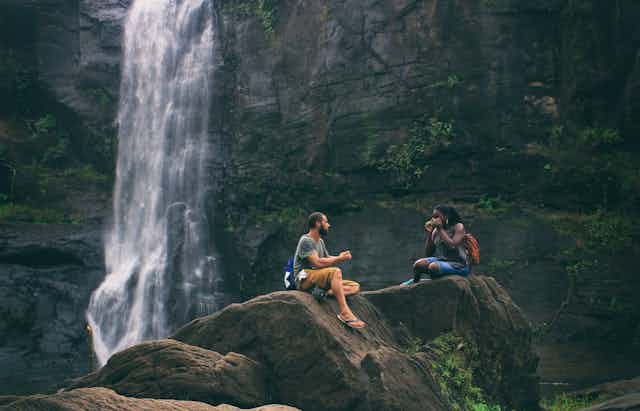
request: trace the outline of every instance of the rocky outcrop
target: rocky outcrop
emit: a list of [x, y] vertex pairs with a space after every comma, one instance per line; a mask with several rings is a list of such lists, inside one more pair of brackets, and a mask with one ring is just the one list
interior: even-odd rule
[[[135, 399], [122, 396], [117, 394], [113, 391], [105, 388], [83, 388], [51, 395], [37, 395], [24, 398], [0, 408], [0, 410], [23, 411], [53, 410], [60, 411], [82, 411], [89, 410], [112, 411], [181, 411], [185, 410], [192, 411], [240, 411], [239, 408], [227, 405], [213, 406], [207, 404], [191, 401], [144, 399]], [[272, 405], [252, 409], [252, 411], [300, 411], [291, 407]]]
[[355, 311], [369, 326], [359, 333], [347, 328], [336, 319], [336, 306], [334, 301], [318, 304], [309, 294], [298, 292], [279, 292], [259, 297], [242, 304], [234, 304], [213, 315], [195, 320], [178, 331], [172, 338], [216, 352], [239, 352], [265, 365], [271, 382], [272, 398], [277, 402], [294, 405], [306, 410], [366, 410], [373, 409], [396, 410], [446, 410], [448, 406], [443, 399], [428, 356], [409, 352], [406, 348], [407, 341], [419, 338], [426, 342], [445, 332], [452, 331], [467, 336], [472, 344], [477, 342], [482, 357], [486, 358], [487, 371], [476, 375], [478, 381], [491, 398], [509, 407], [526, 410], [537, 409], [537, 380], [535, 376], [536, 358], [532, 351], [530, 329], [520, 310], [493, 279], [482, 277], [467, 279], [453, 277], [408, 287], [395, 287], [351, 298], [350, 303]]
[[49, 389], [65, 380], [85, 373], [90, 370], [91, 356], [84, 315], [91, 292], [97, 285], [104, 274], [101, 230], [63, 225], [16, 224], [1, 224], [0, 237], [0, 365], [0, 394], [25, 394]]
[[[54, 405], [63, 410], [81, 409], [91, 401], [92, 410], [170, 408], [180, 406], [186, 409], [224, 409], [221, 403], [244, 407], [273, 403], [290, 404], [306, 411], [424, 411], [448, 411], [453, 407], [452, 400], [461, 387], [448, 380], [441, 370], [452, 362], [459, 364], [453, 357], [442, 357], [434, 347], [441, 336], [457, 335], [453, 351], [472, 354], [475, 364], [456, 369], [466, 374], [468, 387], [478, 404], [465, 402], [464, 408], [499, 404], [509, 409], [538, 411], [538, 394], [535, 373], [536, 358], [532, 351], [530, 330], [522, 313], [505, 292], [492, 278], [476, 276], [469, 278], [451, 277], [406, 287], [395, 287], [350, 297], [350, 304], [359, 317], [368, 323], [366, 329], [356, 331], [347, 327], [336, 318], [337, 306], [333, 299], [317, 302], [310, 294], [296, 291], [271, 293], [240, 304], [233, 304], [215, 314], [197, 319], [182, 328], [169, 340], [143, 343], [116, 354], [102, 370], [77, 380], [56, 395], [25, 397], [9, 404], [10, 409], [27, 410]], [[202, 401], [198, 403], [177, 401], [186, 399]]]
[[491, 397], [504, 399], [514, 409], [533, 409], [538, 399], [536, 370], [538, 363], [537, 356], [527, 347], [533, 346], [529, 323], [504, 289], [492, 277], [472, 277], [468, 280], [453, 278], [448, 281], [436, 281], [428, 286], [412, 289], [405, 287], [395, 287], [363, 294], [385, 315], [394, 328], [407, 328], [411, 334], [427, 341], [452, 330], [474, 344], [478, 348], [480, 362], [478, 380], [482, 382], [482, 387]]
[[630, 394], [607, 401], [582, 410], [580, 411], [640, 411], [640, 393], [633, 393], [635, 394]]
[[32, 62], [40, 80], [56, 99], [85, 120], [109, 123], [114, 117], [119, 86], [121, 51], [121, 42], [123, 31], [123, 24], [130, 1], [110, 0], [91, 1], [79, 0], [68, 1], [58, 0], [36, 1], [21, 1], [9, 0], [0, 5], [0, 11], [11, 18], [6, 22], [7, 36], [11, 38], [23, 53], [28, 51], [31, 55], [25, 57]]
[[138, 345], [114, 355], [104, 367], [97, 372], [76, 380], [69, 388], [96, 387], [106, 387], [128, 397], [187, 400], [216, 404], [231, 402], [242, 407], [252, 407], [267, 403], [269, 398], [265, 370], [260, 364], [243, 355], [231, 352], [224, 356], [212, 351], [170, 340], [162, 340]]

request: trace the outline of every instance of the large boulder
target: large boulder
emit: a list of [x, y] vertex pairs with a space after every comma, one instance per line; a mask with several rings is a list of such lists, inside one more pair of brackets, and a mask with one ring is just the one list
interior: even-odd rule
[[529, 323], [518, 306], [514, 304], [507, 292], [491, 277], [472, 276], [468, 279], [453, 277], [411, 287], [395, 287], [364, 293], [365, 297], [381, 311], [395, 330], [407, 327], [410, 333], [424, 341], [428, 341], [446, 332], [452, 331], [463, 336], [477, 347], [481, 364], [478, 369], [480, 386], [491, 396], [502, 399], [511, 407], [528, 410], [536, 407], [538, 400], [538, 378], [536, 374], [538, 359], [532, 349], [532, 336]]
[[492, 278], [474, 277], [467, 279], [452, 277], [408, 287], [394, 287], [350, 298], [350, 304], [359, 317], [369, 324], [363, 331], [354, 331], [341, 324], [336, 317], [337, 307], [333, 300], [318, 304], [310, 294], [299, 292], [279, 292], [259, 297], [242, 304], [234, 304], [215, 314], [194, 320], [176, 333], [172, 338], [221, 353], [238, 352], [263, 363], [269, 370], [273, 400], [309, 410], [448, 410], [444, 403], [429, 360], [425, 356], [412, 354], [406, 344], [418, 337], [423, 343], [448, 331], [457, 332], [476, 344], [489, 369], [477, 375], [480, 384], [493, 399], [509, 407], [524, 410], [537, 409], [538, 392], [535, 374], [536, 358], [531, 347], [531, 332], [523, 314], [499, 285]]
[[[186, 410], [193, 411], [237, 411], [241, 409], [228, 405], [212, 406], [207, 404], [191, 401], [144, 399], [135, 399], [122, 396], [107, 388], [84, 388], [59, 393], [52, 395], [36, 395], [24, 398], [10, 404], [0, 407], [0, 410], [23, 411], [83, 411], [87, 410], [108, 411], [182, 411]], [[296, 411], [295, 408], [277, 405], [271, 405], [253, 409], [252, 411]]]
[[[366, 374], [362, 372], [360, 364], [367, 354], [385, 346], [397, 356], [401, 356], [400, 347], [383, 318], [371, 303], [360, 296], [351, 300], [356, 311], [370, 326], [361, 332], [353, 332], [337, 320], [335, 303], [318, 304], [310, 294], [299, 292], [277, 292], [253, 299], [243, 304], [234, 304], [213, 315], [195, 320], [177, 332], [172, 338], [222, 353], [232, 351], [242, 353], [263, 363], [270, 369], [274, 397], [280, 402], [297, 405], [306, 410], [328, 410], [367, 409], [366, 397], [370, 387]], [[429, 378], [428, 374], [420, 377]]]
[[600, 398], [611, 399], [611, 398], [624, 396], [630, 394], [640, 393], [640, 377], [636, 377], [636, 378], [624, 380], [612, 381], [600, 384], [581, 390], [569, 394], [574, 397]]
[[114, 355], [102, 369], [75, 381], [69, 388], [94, 387], [104, 387], [112, 389], [122, 395], [141, 398], [191, 400], [212, 404], [231, 403], [244, 407], [253, 407], [269, 402], [264, 368], [255, 361], [243, 355], [231, 352], [224, 356], [212, 351], [171, 340], [161, 340], [137, 345]]
[[640, 393], [635, 393], [633, 394], [629, 394], [604, 402], [582, 410], [583, 411], [640, 411]]

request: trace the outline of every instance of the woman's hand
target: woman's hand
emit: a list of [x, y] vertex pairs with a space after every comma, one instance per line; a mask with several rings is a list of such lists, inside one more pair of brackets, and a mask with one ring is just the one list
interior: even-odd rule
[[434, 221], [431, 219], [425, 223], [424, 228], [426, 232], [431, 233], [435, 227]]

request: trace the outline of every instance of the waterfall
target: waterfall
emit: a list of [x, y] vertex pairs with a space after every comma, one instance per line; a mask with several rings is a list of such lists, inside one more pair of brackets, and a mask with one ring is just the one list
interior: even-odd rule
[[208, 209], [205, 204], [215, 182], [210, 171], [213, 152], [209, 131], [213, 62], [215, 55], [215, 14], [210, 0], [135, 0], [126, 19], [123, 48], [124, 52], [118, 117], [119, 141], [113, 204], [113, 222], [105, 237], [105, 259], [107, 275], [102, 283], [92, 294], [86, 317], [93, 330], [94, 349], [99, 363], [103, 366], [113, 353], [145, 340], [166, 337], [178, 326], [198, 315], [209, 312], [216, 306], [216, 294], [219, 289], [215, 255], [209, 237]]

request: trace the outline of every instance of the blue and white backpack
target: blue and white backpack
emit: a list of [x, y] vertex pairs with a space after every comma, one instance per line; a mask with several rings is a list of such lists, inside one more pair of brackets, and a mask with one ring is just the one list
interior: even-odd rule
[[286, 290], [295, 290], [297, 289], [296, 285], [294, 269], [294, 259], [292, 256], [288, 261], [286, 266], [284, 268], [285, 272], [284, 273], [284, 285]]

